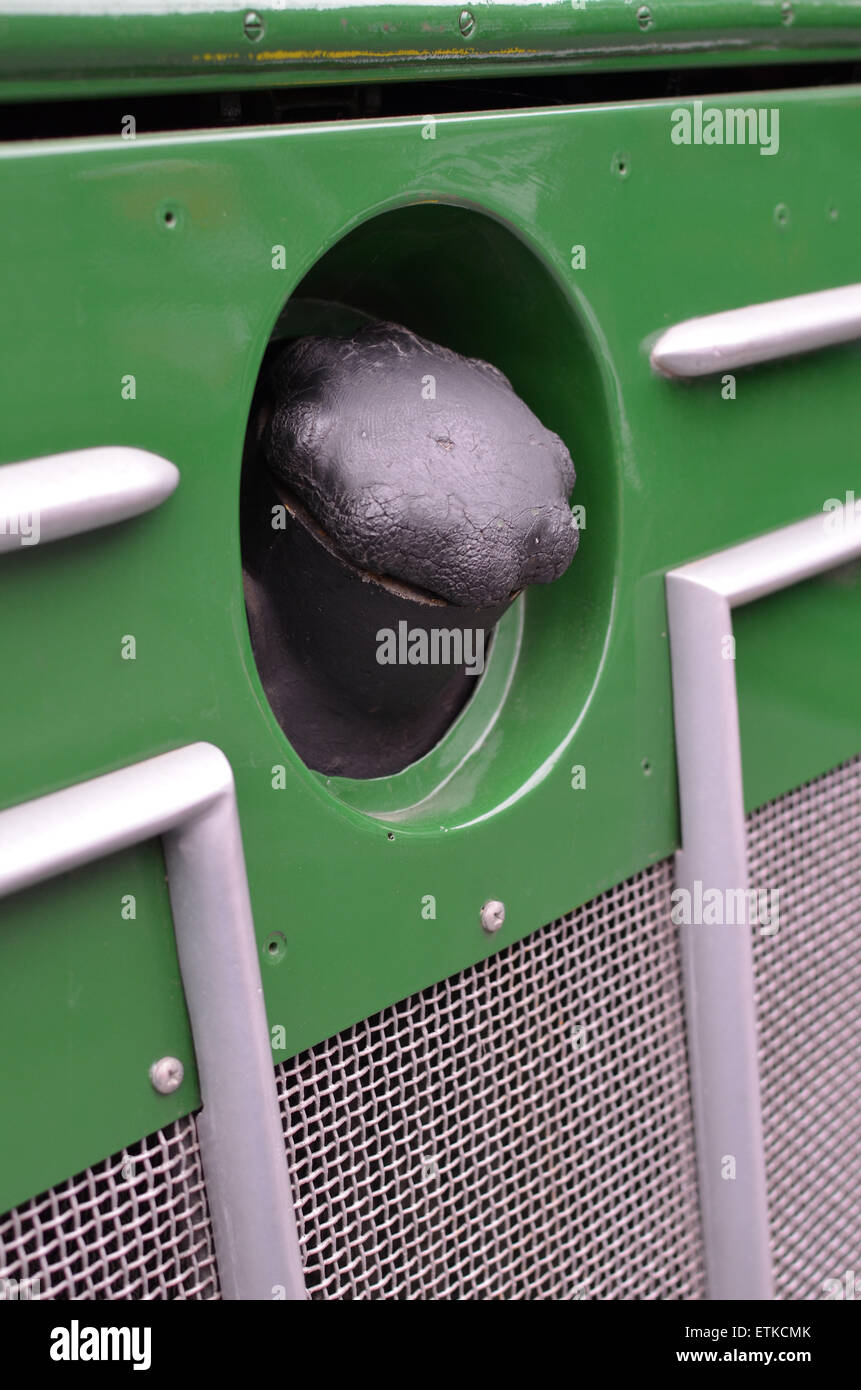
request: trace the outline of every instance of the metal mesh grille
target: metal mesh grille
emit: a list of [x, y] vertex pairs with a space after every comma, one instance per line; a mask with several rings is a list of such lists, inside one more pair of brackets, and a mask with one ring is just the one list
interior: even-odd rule
[[[310, 1293], [317, 1298], [698, 1298], [704, 1293], [677, 939], [668, 917], [672, 877], [665, 861], [486, 961], [365, 1021], [276, 1069]], [[0, 1218], [0, 1280], [33, 1281], [41, 1298], [217, 1299], [219, 1292], [194, 1119], [190, 1116]]]
[[703, 1277], [677, 936], [669, 920], [671, 865], [665, 861], [480, 964], [367, 1020], [277, 1068], [309, 1292], [317, 1298], [686, 1298], [703, 1296]]
[[211, 1299], [220, 1297], [194, 1117], [190, 1115], [0, 1217], [0, 1295], [48, 1299]]
[[752, 886], [779, 891], [779, 930], [772, 938], [754, 933], [754, 955], [760, 1038], [760, 1066], [769, 1203], [777, 1297], [796, 1300], [824, 1298], [823, 1282], [861, 1268], [861, 1034], [857, 1021], [861, 992], [861, 756], [753, 813], [748, 820], [748, 848]]
[[[349, 1029], [276, 1069], [310, 1294], [318, 1298], [700, 1298], [704, 1289], [677, 937], [668, 916], [673, 871], [667, 860], [481, 963]], [[861, 1035], [856, 1024], [861, 982], [861, 756], [753, 813], [747, 820], [751, 882], [758, 890], [780, 891], [778, 934], [753, 933], [767, 1175], [776, 1289], [782, 1299], [818, 1298], [857, 1267], [861, 1237]], [[194, 1116], [178, 1122], [0, 1217], [0, 1297], [9, 1280], [29, 1295], [57, 1299], [216, 1299], [219, 1292]]]

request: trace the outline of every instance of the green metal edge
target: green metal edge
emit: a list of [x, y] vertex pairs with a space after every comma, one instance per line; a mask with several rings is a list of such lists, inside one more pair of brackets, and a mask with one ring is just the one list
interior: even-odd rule
[[264, 32], [247, 31], [248, 5], [159, 6], [80, 1], [0, 11], [0, 99], [165, 91], [176, 88], [372, 81], [418, 76], [426, 78], [530, 72], [594, 71], [599, 69], [762, 61], [825, 61], [861, 55], [861, 14], [853, 0], [795, 0], [789, 7], [778, 0], [656, 0], [646, 7], [619, 0], [588, 0], [577, 9], [567, 0], [408, 5], [348, 4], [322, 8], [298, 3], [286, 9], [256, 6]]

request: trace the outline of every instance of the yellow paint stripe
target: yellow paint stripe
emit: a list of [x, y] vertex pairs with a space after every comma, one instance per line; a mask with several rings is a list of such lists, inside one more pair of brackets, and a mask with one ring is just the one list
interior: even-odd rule
[[[286, 61], [319, 60], [342, 61], [368, 57], [383, 61], [394, 57], [457, 58], [468, 58], [474, 56], [475, 50], [465, 50], [460, 48], [439, 50], [426, 49], [364, 50], [284, 50], [253, 53], [254, 61]], [[511, 48], [480, 53], [482, 58], [517, 55], [522, 56], [536, 56], [542, 51], [520, 48]]]
[[371, 50], [286, 50], [249, 53], [206, 53], [193, 55], [192, 62], [219, 63], [241, 62], [250, 58], [257, 62], [311, 62], [316, 61], [347, 62], [362, 58], [376, 59], [382, 64], [393, 58], [458, 59], [467, 59], [479, 56], [484, 59], [489, 59], [512, 56], [527, 57], [544, 56], [546, 50], [529, 50], [517, 47], [483, 52], [477, 55], [475, 50], [453, 49], [432, 50], [425, 49]]

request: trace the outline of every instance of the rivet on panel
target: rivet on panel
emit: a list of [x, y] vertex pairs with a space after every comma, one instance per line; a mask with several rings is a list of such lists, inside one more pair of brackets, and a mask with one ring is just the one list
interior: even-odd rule
[[480, 917], [482, 928], [489, 933], [495, 933], [501, 928], [505, 920], [505, 908], [504, 903], [498, 900], [490, 900], [481, 907]]
[[161, 1094], [167, 1095], [176, 1091], [182, 1083], [184, 1075], [184, 1069], [180, 1060], [174, 1057], [166, 1056], [153, 1063], [149, 1073], [152, 1084], [155, 1090]]

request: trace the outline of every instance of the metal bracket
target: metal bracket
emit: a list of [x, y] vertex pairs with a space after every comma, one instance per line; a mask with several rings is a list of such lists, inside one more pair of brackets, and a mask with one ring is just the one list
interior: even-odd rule
[[230, 1299], [300, 1299], [306, 1297], [232, 774], [226, 755], [212, 745], [199, 742], [0, 812], [0, 898], [158, 835], [162, 835], [180, 966], [194, 1042], [203, 1104], [198, 1129], [223, 1297]]
[[[842, 507], [780, 529], [671, 571], [666, 576], [682, 839], [676, 867], [676, 884], [693, 895], [695, 884], [724, 893], [748, 889], [746, 836], [736, 682], [734, 660], [725, 659], [725, 639], [733, 634], [730, 610], [861, 556], [861, 519]], [[692, 1078], [709, 1291], [713, 1299], [770, 1299], [773, 1295], [757, 1052], [757, 1033], [750, 926], [744, 925], [705, 926], [692, 924], [681, 927]], [[735, 1179], [723, 1180], [720, 1163], [728, 1154], [735, 1158]]]

